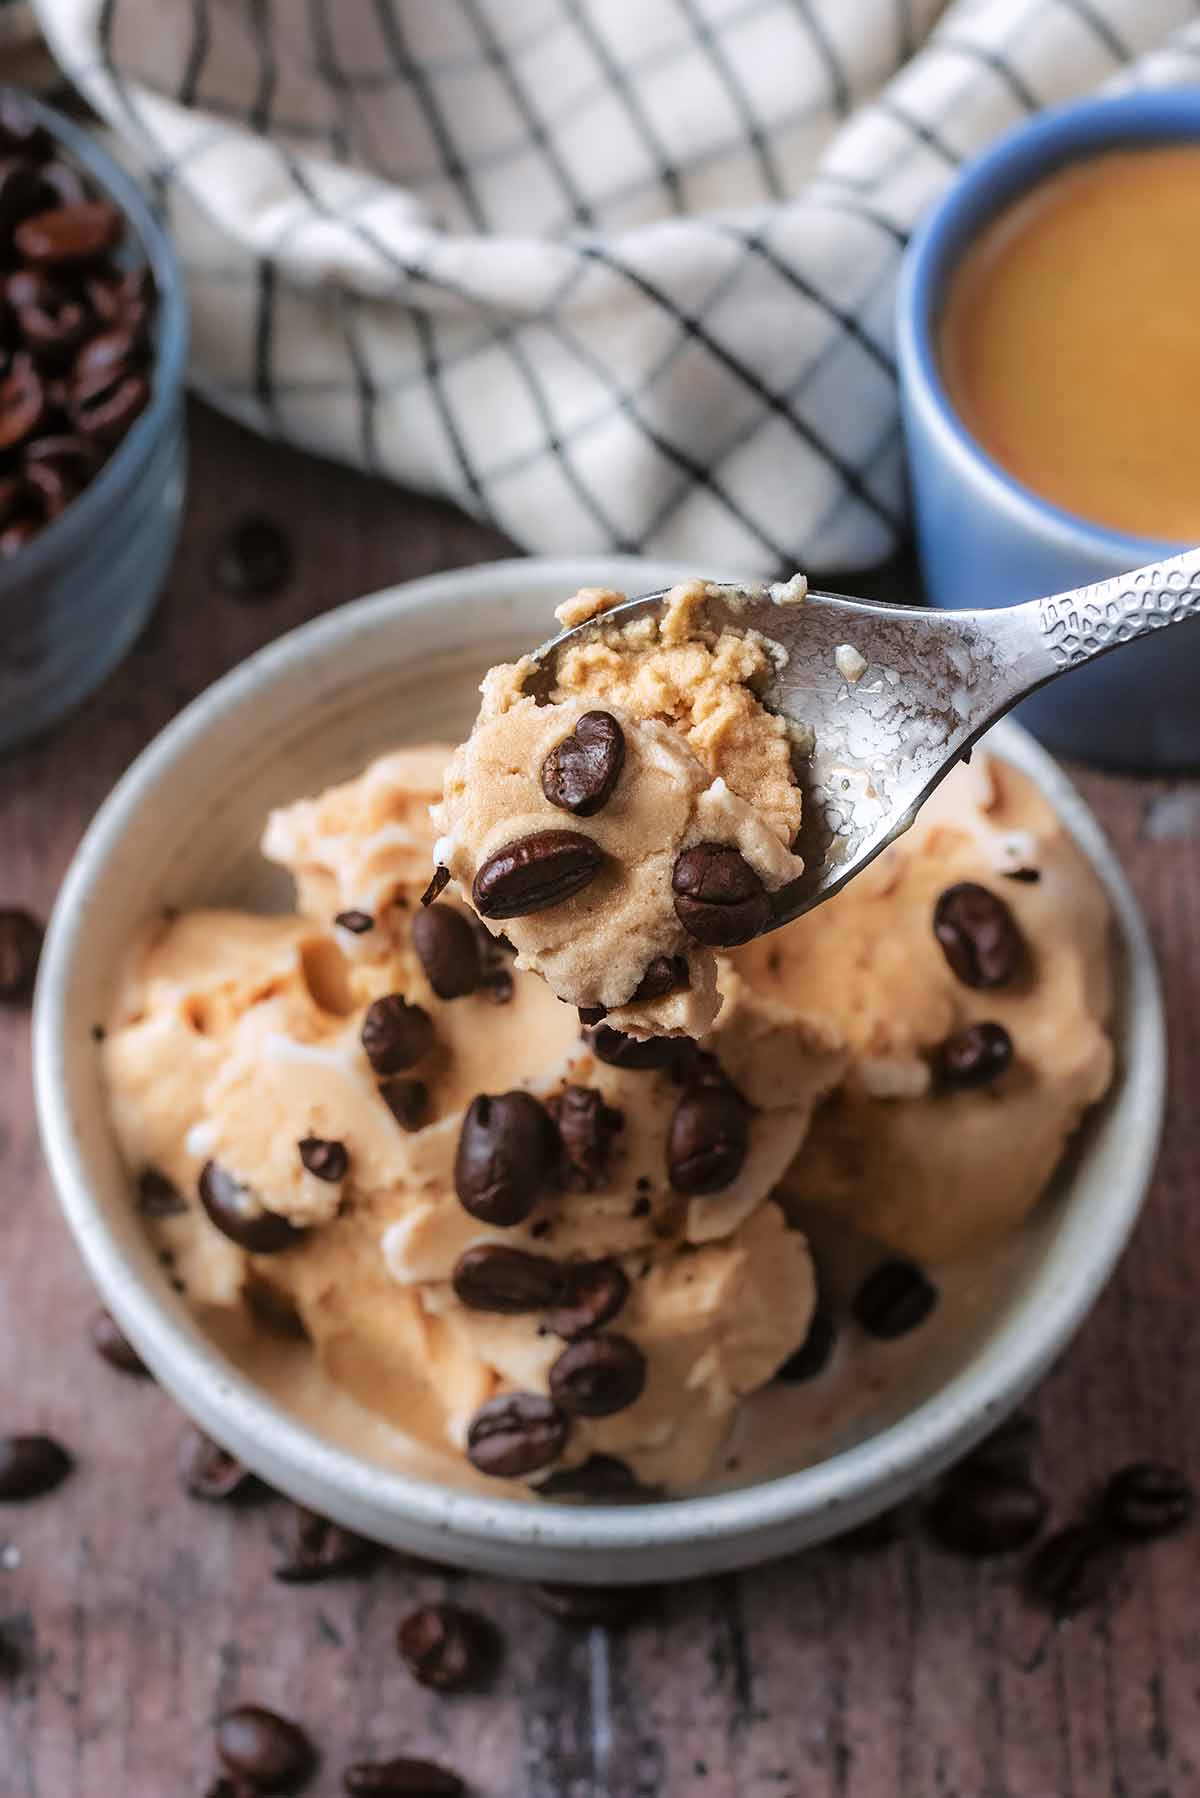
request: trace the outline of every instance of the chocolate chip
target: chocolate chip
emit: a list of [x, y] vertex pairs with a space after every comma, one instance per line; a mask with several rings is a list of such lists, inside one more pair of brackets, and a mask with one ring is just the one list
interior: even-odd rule
[[377, 1083], [377, 1090], [400, 1126], [411, 1134], [423, 1127], [428, 1119], [430, 1095], [426, 1083], [414, 1077], [400, 1075], [384, 1078]]
[[1179, 1530], [1191, 1520], [1195, 1507], [1195, 1490], [1182, 1472], [1169, 1464], [1152, 1461], [1131, 1463], [1113, 1475], [1106, 1486], [1102, 1500], [1102, 1513], [1109, 1526], [1122, 1536], [1136, 1540], [1147, 1540]]
[[684, 956], [657, 956], [649, 963], [641, 980], [631, 996], [630, 1003], [653, 1000], [690, 987], [690, 968]]
[[21, 908], [0, 908], [0, 1001], [11, 1003], [23, 1000], [31, 993], [37, 970], [43, 938], [42, 927], [32, 914]]
[[490, 1624], [478, 1614], [449, 1603], [429, 1603], [415, 1610], [399, 1625], [396, 1646], [414, 1678], [421, 1684], [442, 1692], [458, 1691], [478, 1684], [493, 1668], [498, 1643]]
[[211, 569], [216, 583], [232, 597], [243, 600], [254, 600], [270, 597], [281, 591], [291, 578], [294, 560], [291, 546], [281, 527], [268, 517], [252, 513], [235, 522], [217, 547]]
[[819, 1375], [827, 1365], [836, 1342], [836, 1326], [832, 1312], [823, 1301], [818, 1300], [811, 1317], [808, 1331], [804, 1341], [778, 1369], [774, 1378], [785, 1383], [803, 1383]]
[[364, 1572], [379, 1558], [378, 1546], [319, 1514], [298, 1505], [293, 1507], [292, 1536], [289, 1559], [274, 1569], [274, 1578], [287, 1584], [312, 1583], [334, 1578], [354, 1576]]
[[618, 1262], [608, 1257], [591, 1261], [566, 1264], [564, 1268], [564, 1289], [553, 1309], [549, 1310], [544, 1321], [548, 1330], [568, 1341], [579, 1339], [601, 1328], [616, 1317], [628, 1298], [630, 1287], [628, 1278]]
[[242, 1705], [225, 1712], [217, 1723], [217, 1748], [221, 1759], [232, 1772], [249, 1780], [259, 1791], [272, 1793], [292, 1790], [311, 1774], [316, 1758], [311, 1743], [299, 1725], [264, 1707], [253, 1705]]
[[391, 1075], [405, 1071], [423, 1058], [433, 1045], [434, 1031], [431, 1017], [422, 1007], [411, 1004], [399, 993], [377, 998], [367, 1009], [361, 1031], [361, 1042], [372, 1068], [377, 1075]]
[[628, 1464], [617, 1457], [596, 1453], [577, 1466], [551, 1474], [534, 1488], [538, 1496], [549, 1498], [583, 1498], [604, 1502], [616, 1502], [651, 1499], [657, 1495], [640, 1485]]
[[354, 1763], [346, 1769], [343, 1778], [344, 1789], [350, 1798], [463, 1798], [467, 1787], [458, 1775], [442, 1766], [423, 1759], [408, 1757], [394, 1757], [386, 1761]]
[[947, 1088], [975, 1088], [988, 1084], [1006, 1071], [1013, 1059], [1013, 1043], [1008, 1031], [999, 1023], [987, 1021], [972, 1024], [954, 1034], [941, 1044], [935, 1055], [935, 1069], [940, 1083]]
[[730, 1185], [743, 1169], [749, 1145], [749, 1107], [734, 1087], [723, 1077], [690, 1087], [679, 1100], [670, 1124], [667, 1142], [667, 1170], [672, 1189], [690, 1196], [712, 1193]]
[[732, 947], [746, 942], [764, 931], [770, 919], [770, 901], [759, 877], [734, 846], [706, 841], [682, 852], [675, 862], [672, 879], [675, 912], [684, 929], [697, 940], [712, 947]]
[[966, 986], [980, 990], [1007, 985], [1021, 969], [1025, 958], [1024, 942], [1011, 911], [1002, 899], [977, 883], [963, 882], [946, 889], [937, 900], [933, 922], [934, 934], [955, 976]]
[[896, 1259], [881, 1263], [864, 1280], [852, 1302], [853, 1313], [861, 1328], [868, 1334], [881, 1340], [892, 1340], [910, 1332], [924, 1321], [937, 1302], [937, 1289], [915, 1265]]
[[420, 904], [423, 908], [434, 903], [449, 883], [451, 878], [449, 870], [445, 866], [437, 865], [430, 881], [420, 897]]
[[138, 1175], [136, 1204], [140, 1214], [153, 1219], [163, 1219], [183, 1214], [189, 1209], [187, 1201], [172, 1181], [158, 1169], [149, 1166], [142, 1169]]
[[481, 916], [489, 918], [521, 917], [560, 905], [587, 887], [600, 871], [605, 858], [598, 844], [592, 838], [570, 830], [545, 830], [513, 841], [489, 857], [477, 871], [472, 888], [473, 903]]
[[348, 1170], [349, 1158], [345, 1144], [341, 1141], [325, 1139], [310, 1136], [300, 1140], [297, 1146], [300, 1159], [305, 1170], [320, 1180], [335, 1185], [343, 1180]]
[[202, 1168], [198, 1184], [199, 1196], [208, 1218], [223, 1235], [250, 1253], [267, 1255], [282, 1252], [301, 1240], [304, 1233], [282, 1216], [267, 1209], [251, 1188], [241, 1183], [217, 1163], [210, 1160]]
[[14, 230], [13, 239], [17, 253], [38, 268], [62, 268], [93, 261], [117, 245], [123, 233], [123, 221], [119, 210], [108, 201], [89, 201], [82, 204], [53, 208], [25, 220]]
[[963, 1555], [982, 1557], [1011, 1552], [1028, 1546], [1040, 1533], [1048, 1512], [1048, 1501], [1040, 1488], [1024, 1475], [1005, 1474], [991, 1467], [967, 1463], [947, 1476], [926, 1517], [932, 1534], [941, 1545]]
[[1041, 878], [1040, 870], [1027, 866], [1003, 871], [1003, 877], [1022, 883], [1031, 884], [1039, 882]]
[[541, 1395], [513, 1391], [491, 1399], [476, 1412], [468, 1429], [467, 1456], [479, 1472], [498, 1478], [521, 1478], [551, 1464], [562, 1453], [569, 1431], [568, 1417], [552, 1400]]
[[645, 1385], [646, 1363], [642, 1351], [627, 1337], [610, 1333], [586, 1337], [567, 1347], [551, 1366], [549, 1377], [550, 1390], [554, 1399], [567, 1410], [588, 1417], [604, 1417], [628, 1408], [640, 1397]]
[[106, 1310], [99, 1310], [93, 1315], [89, 1332], [92, 1345], [96, 1352], [112, 1366], [122, 1372], [135, 1377], [149, 1378], [149, 1371], [132, 1345]]
[[543, 762], [541, 773], [542, 791], [551, 805], [581, 817], [589, 817], [600, 811], [610, 800], [620, 777], [625, 757], [625, 737], [619, 722], [609, 713], [595, 709], [584, 714], [571, 733], [560, 741]]
[[548, 1101], [547, 1108], [557, 1126], [563, 1145], [562, 1180], [569, 1189], [577, 1191], [595, 1191], [606, 1183], [612, 1141], [623, 1126], [624, 1118], [620, 1111], [607, 1105], [599, 1089], [571, 1084]]
[[245, 1503], [262, 1495], [264, 1489], [249, 1469], [230, 1453], [201, 1431], [193, 1428], [185, 1437], [180, 1450], [179, 1471], [182, 1484], [189, 1495], [207, 1502], [230, 1502]]
[[482, 994], [491, 1004], [504, 1005], [512, 1001], [514, 993], [514, 981], [512, 973], [508, 970], [502, 968], [491, 971], [484, 976], [481, 987]]
[[610, 1065], [629, 1071], [644, 1071], [664, 1068], [673, 1065], [679, 1052], [679, 1038], [663, 1036], [636, 1038], [603, 1024], [585, 1030], [583, 1037], [598, 1059]]
[[353, 935], [361, 935], [369, 933], [374, 927], [375, 921], [372, 915], [364, 911], [351, 909], [337, 913], [334, 919], [335, 925]]
[[1030, 1600], [1062, 1622], [1104, 1598], [1115, 1583], [1122, 1565], [1120, 1552], [1105, 1529], [1091, 1522], [1066, 1527], [1045, 1540], [1032, 1556], [1025, 1573], [1025, 1591]]
[[518, 1224], [528, 1216], [557, 1171], [562, 1142], [545, 1107], [530, 1093], [517, 1090], [495, 1096], [478, 1095], [465, 1112], [455, 1160], [455, 1190], [462, 1206], [482, 1222], [504, 1227]]
[[55, 1439], [44, 1435], [32, 1434], [0, 1437], [0, 1501], [26, 1501], [42, 1496], [57, 1487], [72, 1472], [73, 1458]]
[[539, 1584], [529, 1588], [530, 1596], [539, 1609], [562, 1623], [583, 1628], [593, 1627], [618, 1628], [626, 1626], [650, 1610], [661, 1596], [654, 1586], [625, 1587], [613, 1585], [578, 1586], [561, 1584]]
[[452, 1274], [453, 1289], [460, 1302], [472, 1310], [513, 1315], [542, 1311], [558, 1302], [564, 1290], [563, 1270], [559, 1263], [547, 1257], [502, 1245], [477, 1243], [459, 1255]]
[[479, 986], [483, 971], [480, 950], [475, 931], [463, 913], [448, 906], [431, 906], [417, 912], [412, 921], [412, 941], [429, 984], [438, 997], [447, 1001], [473, 993]]

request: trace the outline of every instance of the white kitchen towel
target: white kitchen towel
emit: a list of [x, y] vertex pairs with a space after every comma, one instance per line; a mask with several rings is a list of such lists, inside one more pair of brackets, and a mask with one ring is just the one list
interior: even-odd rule
[[37, 0], [36, 11], [56, 56], [158, 190], [187, 267], [193, 312], [193, 381], [217, 405], [262, 431], [453, 499], [533, 551], [625, 550], [683, 557], [706, 569], [852, 568], [884, 558], [903, 531], [905, 497], [890, 314], [898, 261], [916, 219], [967, 157], [1024, 115], [1107, 82], [1200, 80], [1200, 27], [1195, 0], [440, 0]]

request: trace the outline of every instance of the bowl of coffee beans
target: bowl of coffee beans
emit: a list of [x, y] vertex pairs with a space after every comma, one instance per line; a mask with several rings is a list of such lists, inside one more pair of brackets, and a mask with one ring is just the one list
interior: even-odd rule
[[21, 93], [0, 88], [0, 748], [33, 735], [98, 686], [136, 638], [160, 593], [178, 534], [184, 487], [183, 385], [188, 320], [181, 273], [167, 235], [136, 186], [83, 129]]

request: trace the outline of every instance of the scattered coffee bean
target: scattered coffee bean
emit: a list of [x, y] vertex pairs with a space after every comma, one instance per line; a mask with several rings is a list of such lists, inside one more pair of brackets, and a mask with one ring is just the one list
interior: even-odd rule
[[1026, 1570], [1025, 1587], [1028, 1598], [1062, 1622], [1103, 1599], [1114, 1586], [1122, 1565], [1120, 1552], [1105, 1529], [1089, 1522], [1066, 1527], [1045, 1540], [1032, 1556]]
[[494, 1477], [518, 1479], [550, 1465], [562, 1452], [570, 1429], [566, 1414], [550, 1399], [538, 1394], [515, 1392], [500, 1395], [480, 1407], [468, 1427], [467, 1456], [478, 1471]]
[[1038, 1428], [1036, 1420], [1030, 1413], [1019, 1411], [1014, 1413], [973, 1448], [959, 1465], [993, 1471], [998, 1475], [1018, 1478], [1029, 1475], [1037, 1442]]
[[94, 1350], [112, 1366], [122, 1372], [136, 1377], [149, 1378], [149, 1371], [132, 1345], [106, 1310], [99, 1310], [94, 1314], [90, 1327], [90, 1337]]
[[449, 883], [451, 878], [449, 870], [443, 866], [439, 865], [435, 867], [433, 876], [421, 896], [419, 902], [422, 907], [426, 907], [435, 902]]
[[977, 1022], [957, 1032], [941, 1044], [935, 1055], [935, 1069], [941, 1085], [948, 1088], [976, 1088], [989, 1083], [1005, 1072], [1013, 1060], [1013, 1043], [1008, 1031], [997, 1022]]
[[448, 906], [432, 906], [417, 912], [412, 921], [412, 941], [428, 982], [438, 997], [448, 1001], [475, 992], [480, 985], [483, 971], [479, 945], [474, 929], [463, 913]]
[[488, 858], [476, 873], [472, 889], [473, 904], [481, 916], [489, 918], [521, 917], [560, 905], [583, 890], [599, 874], [605, 858], [598, 844], [591, 838], [574, 831], [546, 829], [509, 843]]
[[421, 1007], [411, 1004], [399, 993], [377, 998], [367, 1009], [361, 1031], [361, 1042], [371, 1066], [376, 1074], [383, 1076], [404, 1072], [423, 1058], [433, 1046], [434, 1032], [431, 1016]]
[[455, 1189], [461, 1204], [470, 1214], [484, 1222], [506, 1228], [525, 1220], [556, 1173], [562, 1149], [557, 1131], [545, 1107], [531, 1094], [517, 1089], [497, 1096], [479, 1094], [467, 1109], [460, 1134], [455, 1163]]
[[610, 800], [620, 777], [625, 757], [625, 737], [619, 722], [607, 712], [596, 710], [584, 714], [573, 729], [546, 757], [541, 770], [542, 791], [551, 805], [581, 817], [589, 817], [600, 811]]
[[588, 1417], [604, 1417], [623, 1410], [635, 1403], [643, 1391], [646, 1377], [646, 1361], [642, 1352], [629, 1338], [610, 1333], [585, 1337], [567, 1347], [551, 1366], [549, 1377], [551, 1396], [567, 1410]]
[[377, 1545], [318, 1514], [298, 1505], [293, 1507], [293, 1537], [288, 1559], [274, 1569], [274, 1578], [289, 1584], [308, 1583], [362, 1574], [377, 1560], [380, 1552]]
[[378, 1091], [397, 1122], [408, 1132], [413, 1133], [424, 1126], [429, 1114], [429, 1089], [423, 1081], [412, 1077], [400, 1075], [384, 1078], [378, 1082]]
[[483, 979], [481, 989], [483, 996], [493, 1004], [504, 1005], [510, 1003], [514, 994], [514, 981], [512, 973], [506, 969], [497, 969], [486, 974]]
[[563, 1267], [564, 1289], [544, 1320], [548, 1330], [569, 1342], [592, 1334], [610, 1322], [619, 1314], [629, 1295], [630, 1283], [619, 1262], [605, 1258], [585, 1262], [569, 1263]]
[[670, 1067], [679, 1054], [679, 1039], [672, 1037], [637, 1038], [623, 1033], [607, 1025], [601, 1024], [584, 1031], [585, 1040], [598, 1058], [607, 1064], [629, 1071], [644, 1071]]
[[1049, 1510], [1045, 1494], [1026, 1476], [1002, 1475], [984, 1466], [967, 1464], [948, 1475], [926, 1516], [932, 1534], [941, 1545], [960, 1554], [981, 1557], [1007, 1553], [1028, 1546], [1040, 1533]]
[[209, 1219], [222, 1234], [249, 1252], [264, 1255], [282, 1252], [297, 1243], [304, 1234], [284, 1217], [267, 1209], [252, 1189], [239, 1182], [218, 1164], [210, 1160], [202, 1168], [198, 1185], [201, 1202]]
[[673, 1190], [691, 1196], [713, 1193], [730, 1185], [741, 1172], [749, 1147], [749, 1106], [733, 1086], [722, 1077], [691, 1086], [679, 1100], [670, 1123], [667, 1141], [667, 1170]]
[[747, 942], [764, 930], [770, 919], [770, 901], [759, 876], [734, 846], [706, 841], [682, 852], [675, 862], [672, 879], [675, 912], [684, 929], [697, 940], [711, 947], [731, 947]]
[[1180, 1470], [1168, 1464], [1152, 1461], [1131, 1463], [1113, 1475], [1105, 1488], [1102, 1501], [1102, 1513], [1109, 1526], [1123, 1537], [1135, 1540], [1147, 1540], [1176, 1531], [1190, 1522], [1195, 1508], [1195, 1493], [1191, 1484]]
[[360, 910], [352, 909], [336, 913], [334, 920], [335, 925], [353, 935], [363, 935], [368, 933], [374, 928], [375, 920], [371, 914]]
[[1001, 987], [1012, 981], [1025, 962], [1025, 945], [1019, 929], [1006, 902], [978, 883], [963, 882], [946, 889], [937, 900], [933, 921], [934, 934], [955, 976], [968, 987], [982, 989]]
[[549, 1498], [583, 1498], [604, 1502], [613, 1502], [650, 1499], [657, 1495], [640, 1485], [627, 1463], [616, 1457], [598, 1453], [592, 1455], [576, 1467], [553, 1473], [536, 1486], [537, 1496]]
[[937, 1302], [937, 1289], [916, 1265], [896, 1259], [881, 1263], [862, 1283], [852, 1303], [853, 1313], [861, 1328], [868, 1334], [879, 1339], [891, 1340], [906, 1334], [923, 1322]]
[[293, 553], [287, 537], [274, 521], [262, 515], [250, 515], [235, 522], [216, 549], [211, 570], [217, 583], [234, 598], [253, 600], [273, 596], [287, 585], [293, 570]]
[[562, 1623], [582, 1628], [597, 1626], [611, 1629], [624, 1627], [647, 1613], [661, 1599], [658, 1589], [652, 1586], [625, 1587], [612, 1585], [578, 1586], [559, 1584], [540, 1584], [529, 1587], [530, 1596], [539, 1609]]
[[316, 1178], [331, 1184], [336, 1184], [343, 1180], [349, 1168], [349, 1157], [345, 1144], [340, 1141], [307, 1136], [298, 1143], [298, 1151], [303, 1167]]
[[807, 1334], [803, 1343], [777, 1370], [775, 1378], [785, 1383], [803, 1383], [819, 1375], [829, 1362], [836, 1340], [836, 1326], [832, 1311], [819, 1299], [814, 1309]]
[[599, 1089], [571, 1084], [547, 1102], [547, 1110], [557, 1126], [563, 1144], [562, 1179], [567, 1189], [586, 1192], [598, 1190], [606, 1182], [612, 1142], [623, 1126], [624, 1118], [620, 1111], [607, 1105]]
[[499, 1642], [489, 1622], [478, 1614], [449, 1603], [429, 1603], [418, 1608], [400, 1624], [397, 1634], [397, 1647], [414, 1678], [421, 1684], [442, 1692], [456, 1691], [479, 1684], [493, 1667]]
[[193, 1428], [185, 1437], [181, 1446], [179, 1469], [182, 1484], [190, 1496], [210, 1502], [230, 1502], [245, 1503], [262, 1495], [264, 1489], [249, 1469], [226, 1450], [201, 1431]]
[[427, 1760], [404, 1756], [381, 1762], [360, 1762], [350, 1765], [343, 1777], [344, 1790], [351, 1798], [464, 1798], [466, 1788], [461, 1778], [450, 1770]]
[[147, 1166], [139, 1173], [137, 1185], [137, 1208], [142, 1215], [154, 1219], [163, 1219], [185, 1213], [189, 1207], [187, 1201], [172, 1181], [158, 1169]]
[[457, 1260], [452, 1275], [453, 1289], [460, 1302], [472, 1310], [512, 1315], [519, 1315], [543, 1310], [557, 1302], [564, 1291], [564, 1271], [561, 1265], [548, 1257], [497, 1244], [476, 1244], [464, 1251]]
[[72, 1472], [73, 1458], [58, 1442], [48, 1436], [32, 1434], [0, 1437], [0, 1501], [23, 1501], [40, 1497], [57, 1487]]
[[316, 1757], [310, 1741], [299, 1725], [264, 1707], [253, 1705], [241, 1705], [224, 1713], [217, 1723], [217, 1748], [221, 1759], [232, 1772], [247, 1779], [260, 1791], [270, 1793], [291, 1791], [308, 1777], [315, 1764]]
[[10, 1003], [26, 999], [32, 990], [40, 956], [43, 934], [42, 927], [29, 912], [20, 908], [0, 908], [0, 1001]]
[[684, 956], [657, 956], [649, 963], [641, 980], [631, 996], [630, 1003], [653, 1000], [690, 987], [690, 968]]

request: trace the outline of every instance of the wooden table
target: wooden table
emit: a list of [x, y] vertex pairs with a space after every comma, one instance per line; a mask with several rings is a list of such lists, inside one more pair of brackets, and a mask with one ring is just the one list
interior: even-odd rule
[[[75, 1450], [78, 1470], [55, 1496], [0, 1512], [0, 1626], [20, 1647], [21, 1669], [0, 1685], [0, 1793], [12, 1798], [183, 1798], [204, 1792], [214, 1768], [210, 1720], [235, 1698], [255, 1698], [303, 1718], [325, 1756], [312, 1793], [332, 1798], [347, 1760], [369, 1751], [426, 1753], [458, 1767], [485, 1798], [1087, 1798], [1191, 1798], [1200, 1791], [1200, 1542], [1195, 1530], [1144, 1552], [1118, 1600], [1056, 1632], [1036, 1670], [1024, 1672], [1041, 1629], [1017, 1597], [1010, 1564], [957, 1562], [913, 1535], [874, 1553], [822, 1550], [767, 1569], [672, 1590], [647, 1620], [620, 1634], [574, 1632], [542, 1616], [517, 1587], [388, 1565], [367, 1581], [290, 1588], [273, 1581], [287, 1515], [282, 1501], [240, 1514], [186, 1499], [174, 1469], [183, 1420], [162, 1392], [112, 1372], [87, 1345], [93, 1294], [54, 1204], [33, 1124], [25, 1015], [0, 1013], [1, 1431], [49, 1429]], [[188, 528], [168, 595], [142, 642], [100, 694], [48, 738], [0, 762], [0, 899], [46, 911], [84, 825], [128, 762], [182, 704], [261, 643], [323, 610], [388, 583], [506, 552], [504, 541], [446, 508], [267, 445], [198, 410]], [[1165, 972], [1172, 1041], [1171, 1115], [1155, 1187], [1134, 1244], [1096, 1312], [1038, 1397], [1048, 1481], [1064, 1518], [1117, 1462], [1159, 1454], [1200, 1473], [1200, 1007], [1200, 785], [1086, 774], [1081, 784], [1119, 847], [1148, 915]], [[448, 1591], [494, 1618], [508, 1643], [504, 1664], [485, 1696], [438, 1699], [414, 1685], [395, 1654], [394, 1627], [413, 1601]], [[229, 517], [251, 508], [276, 515], [296, 538], [299, 571], [289, 593], [259, 606], [236, 605], [210, 581], [210, 553]]]

